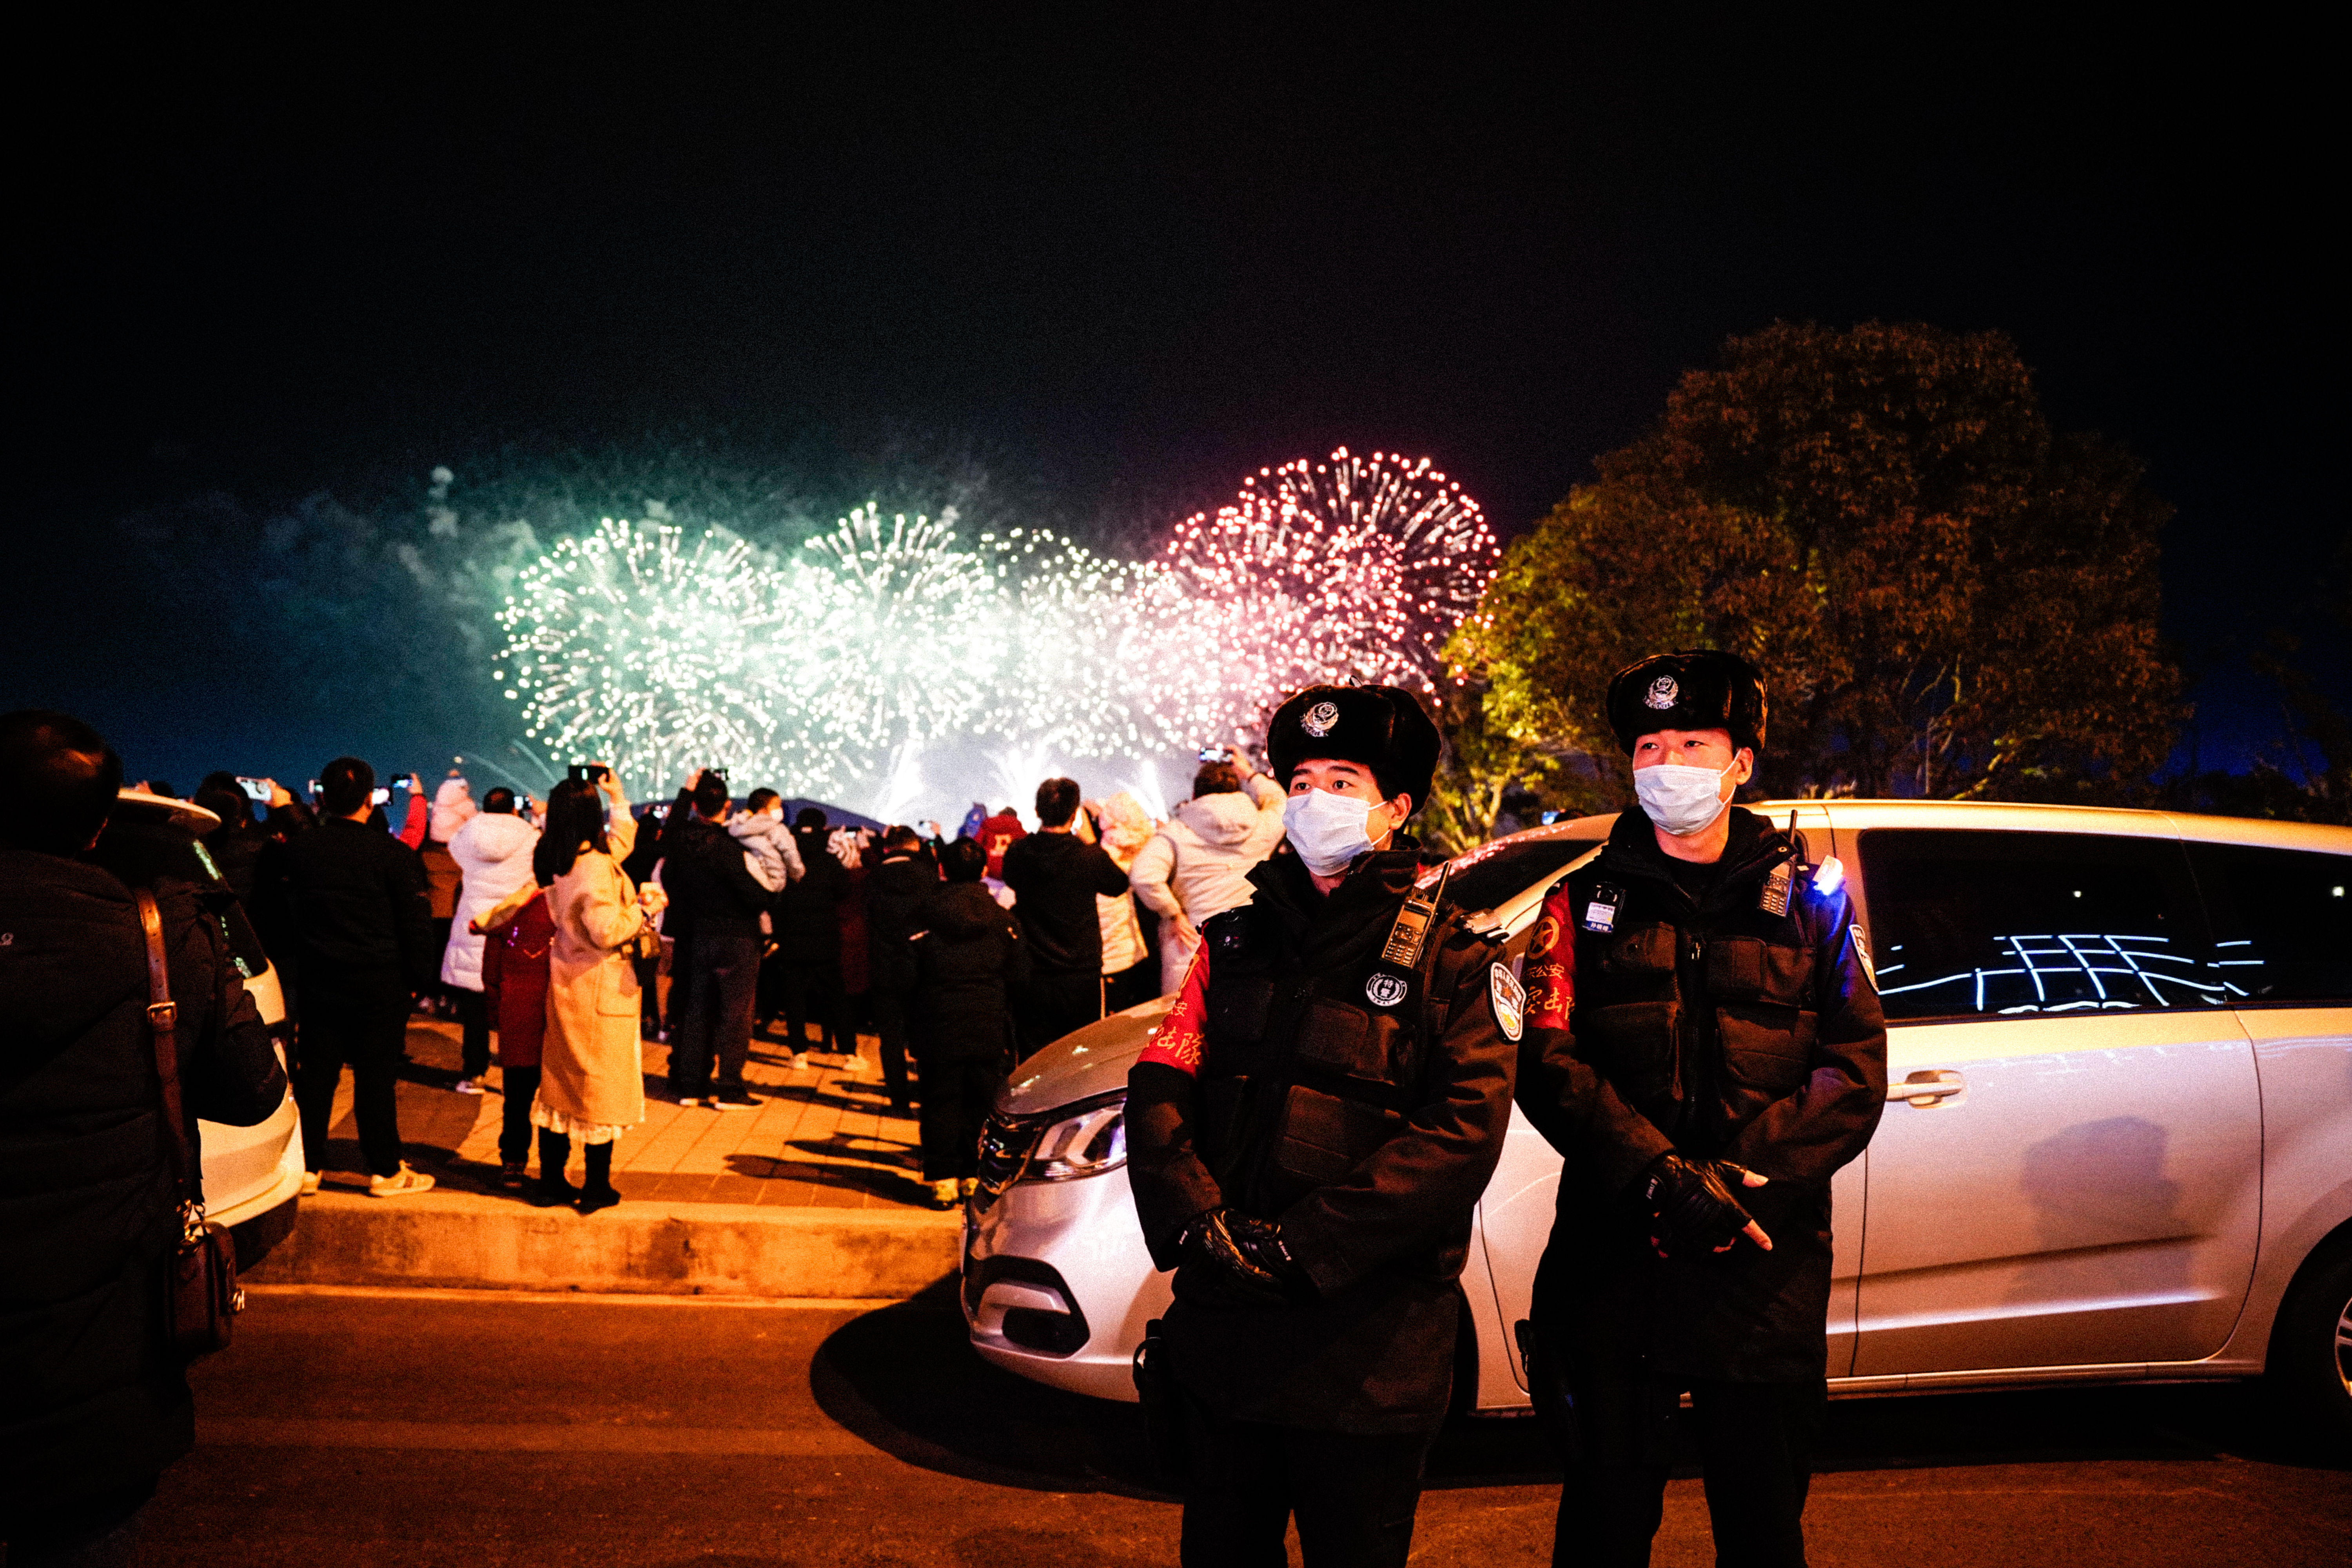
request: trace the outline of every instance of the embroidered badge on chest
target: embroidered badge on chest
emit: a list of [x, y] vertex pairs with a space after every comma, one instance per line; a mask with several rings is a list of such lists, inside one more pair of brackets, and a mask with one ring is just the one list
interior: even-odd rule
[[1525, 991], [1519, 981], [1506, 965], [1498, 963], [1490, 965], [1490, 997], [1498, 1027], [1507, 1039], [1517, 1043], [1522, 1037], [1525, 1010]]
[[1405, 977], [1383, 970], [1373, 973], [1366, 983], [1365, 993], [1368, 1000], [1375, 1006], [1385, 1008], [1391, 1007], [1403, 1001], [1411, 987]]

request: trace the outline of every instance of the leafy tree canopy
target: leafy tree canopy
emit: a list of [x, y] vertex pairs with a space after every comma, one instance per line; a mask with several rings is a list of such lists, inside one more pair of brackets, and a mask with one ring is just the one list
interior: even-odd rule
[[1532, 775], [1575, 756], [1614, 758], [1602, 698], [1615, 670], [1651, 651], [1713, 646], [1749, 657], [1767, 672], [1771, 729], [1757, 786], [1767, 795], [1906, 795], [2075, 801], [2134, 797], [2168, 754], [2180, 714], [2179, 673], [2158, 646], [2158, 538], [2169, 509], [2144, 488], [2140, 463], [2095, 436], [2053, 434], [2016, 348], [2005, 335], [1872, 323], [1844, 332], [1784, 323], [1727, 343], [1721, 369], [1686, 374], [1652, 432], [1597, 463], [1598, 473], [1512, 548], [1486, 599], [1450, 649], [1485, 689], [1477, 733], [1487, 775], [1497, 735], [1507, 737]]

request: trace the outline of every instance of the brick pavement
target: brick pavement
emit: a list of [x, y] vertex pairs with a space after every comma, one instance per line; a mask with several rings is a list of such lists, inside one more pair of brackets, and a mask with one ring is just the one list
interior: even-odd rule
[[[808, 1068], [791, 1068], [781, 1040], [754, 1039], [746, 1076], [757, 1107], [724, 1112], [677, 1106], [666, 1097], [667, 1046], [644, 1043], [647, 1120], [624, 1136], [615, 1152], [613, 1179], [625, 1198], [664, 1202], [888, 1210], [929, 1206], [929, 1190], [920, 1184], [916, 1121], [892, 1112], [882, 1085], [877, 1039], [862, 1035], [856, 1060], [814, 1057]], [[499, 1164], [496, 1143], [504, 1101], [500, 1094], [460, 1095], [452, 1090], [460, 1059], [457, 1025], [415, 1016], [408, 1032], [409, 1061], [398, 1088], [401, 1128], [409, 1161], [455, 1190], [495, 1193]], [[348, 1074], [340, 1089], [323, 1165], [329, 1184], [357, 1182], [361, 1171]], [[575, 1146], [570, 1170], [580, 1180], [583, 1155]], [[502, 1083], [495, 1067], [488, 1081], [495, 1091]]]

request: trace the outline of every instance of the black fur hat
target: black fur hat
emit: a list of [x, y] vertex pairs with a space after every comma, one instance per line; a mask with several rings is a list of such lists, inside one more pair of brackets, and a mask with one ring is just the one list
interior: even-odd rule
[[1275, 778], [1287, 786], [1291, 773], [1300, 763], [1318, 759], [1358, 763], [1370, 768], [1384, 796], [1409, 795], [1415, 812], [1426, 805], [1442, 747], [1438, 730], [1413, 694], [1395, 686], [1315, 686], [1302, 689], [1283, 702], [1270, 723], [1265, 747]]
[[1664, 730], [1725, 729], [1738, 746], [1761, 751], [1766, 742], [1768, 711], [1762, 676], [1756, 667], [1738, 656], [1716, 650], [1699, 649], [1651, 656], [1623, 668], [1612, 679], [1606, 700], [1607, 716], [1622, 749], [1630, 755], [1639, 736]]

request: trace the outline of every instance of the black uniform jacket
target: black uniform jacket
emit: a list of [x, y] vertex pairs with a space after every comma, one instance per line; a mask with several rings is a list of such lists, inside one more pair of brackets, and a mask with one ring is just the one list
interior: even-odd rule
[[[1528, 957], [1528, 1023], [1518, 1071], [1520, 1105], [1565, 1158], [1554, 1230], [1536, 1281], [1537, 1314], [1616, 1342], [1630, 1335], [1661, 1375], [1696, 1379], [1790, 1382], [1823, 1376], [1832, 1237], [1830, 1177], [1864, 1149], [1884, 1108], [1886, 1034], [1877, 997], [1854, 941], [1848, 899], [1816, 889], [1790, 837], [1735, 806], [1728, 847], [1695, 902], [1639, 811], [1622, 813], [1600, 857], [1565, 880], [1548, 900]], [[1636, 1193], [1647, 1166], [1668, 1149], [1693, 1158], [1725, 1158], [1770, 1179], [1738, 1196], [1774, 1242], [1768, 1254], [1744, 1239], [1725, 1254], [1658, 1260]], [[1785, 890], [1786, 913], [1765, 907]]]
[[1180, 1234], [1203, 1210], [1224, 1206], [1279, 1221], [1286, 1245], [1320, 1291], [1318, 1300], [1286, 1306], [1238, 1306], [1188, 1264], [1179, 1269], [1167, 1330], [1175, 1373], [1194, 1399], [1234, 1418], [1367, 1435], [1431, 1430], [1446, 1409], [1473, 1210], [1496, 1163], [1508, 1120], [1515, 1052], [1497, 1026], [1488, 992], [1496, 943], [1468, 930], [1452, 905], [1443, 906], [1414, 970], [1403, 975], [1381, 963], [1381, 950], [1419, 868], [1415, 855], [1399, 849], [1363, 857], [1330, 896], [1318, 894], [1298, 858], [1286, 849], [1253, 870], [1254, 902], [1213, 918], [1181, 996], [1129, 1081], [1129, 1177], [1144, 1234], [1160, 1268], [1178, 1265]]
[[[55, 1510], [152, 1478], [193, 1444], [193, 1409], [181, 1360], [166, 1345], [160, 1310], [164, 1269], [178, 1229], [147, 1010], [150, 995], [145, 942], [131, 893], [110, 872], [57, 857], [0, 849], [0, 1538], [13, 1512]], [[282, 1104], [287, 1087], [276, 1056], [227, 951], [221, 925], [184, 882], [157, 885], [187, 1113], [237, 1126], [263, 1121]]]
[[978, 881], [937, 885], [916, 912], [921, 927], [910, 942], [915, 960], [914, 1036], [919, 1061], [987, 1060], [1004, 1055], [1010, 1046], [1008, 997], [1028, 977], [1027, 956], [1017, 922]]

